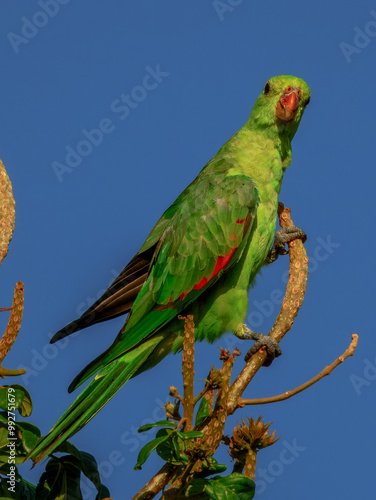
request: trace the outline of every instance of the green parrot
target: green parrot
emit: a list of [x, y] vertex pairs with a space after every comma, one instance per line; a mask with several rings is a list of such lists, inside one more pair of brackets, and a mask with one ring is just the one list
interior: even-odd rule
[[[196, 178], [164, 213], [154, 227], [140, 250], [101, 298], [90, 307], [81, 317], [58, 332], [50, 341], [54, 342], [73, 332], [129, 312], [125, 324], [110, 347], [81, 371], [68, 388], [70, 393], [93, 375], [98, 373], [62, 416], [47, 436], [42, 439], [28, 457], [36, 463], [44, 458], [85, 425], [129, 379], [156, 365], [169, 353], [182, 350], [183, 326], [177, 315], [193, 315], [195, 323], [195, 339], [213, 342], [225, 332], [231, 331], [240, 338], [260, 338], [244, 324], [248, 306], [248, 290], [260, 268], [265, 263], [271, 248], [275, 231], [279, 194], [284, 173], [291, 160], [291, 143], [310, 98], [310, 89], [302, 79], [291, 76], [276, 76], [269, 79], [256, 101], [249, 119], [241, 129], [223, 145], [216, 155], [207, 163]], [[284, 248], [284, 242], [300, 235], [299, 231], [283, 237], [276, 245]]]

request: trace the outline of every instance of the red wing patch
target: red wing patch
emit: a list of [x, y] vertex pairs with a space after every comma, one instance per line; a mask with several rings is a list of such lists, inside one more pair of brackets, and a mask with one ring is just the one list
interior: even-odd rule
[[217, 259], [215, 267], [213, 272], [209, 279], [205, 278], [207, 277], [202, 278], [200, 282], [193, 287], [194, 289], [199, 290], [209, 282], [212, 278], [218, 274], [220, 270], [224, 268], [230, 260], [232, 256], [236, 250], [236, 247], [233, 247], [233, 248], [229, 253], [224, 256], [218, 256]]
[[[238, 247], [234, 247], [229, 253], [224, 256], [218, 256], [215, 267], [212, 274], [209, 278], [204, 277], [191, 289], [186, 292], [184, 292], [179, 296], [178, 300], [182, 300], [189, 294], [192, 289], [199, 290], [202, 288], [227, 265], [237, 248]], [[169, 302], [173, 302], [171, 296]]]
[[[212, 275], [208, 278], [204, 277], [195, 285], [189, 290], [183, 293], [179, 296], [177, 300], [183, 300], [193, 289], [198, 290], [202, 288], [214, 277], [228, 264], [231, 258], [237, 249], [238, 248], [234, 246], [231, 251], [227, 254], [223, 256], [218, 256]], [[242, 224], [247, 221], [247, 217], [236, 220], [236, 224]], [[230, 240], [234, 241], [237, 239], [235, 234], [233, 234]], [[172, 303], [174, 301], [170, 295], [169, 303]]]

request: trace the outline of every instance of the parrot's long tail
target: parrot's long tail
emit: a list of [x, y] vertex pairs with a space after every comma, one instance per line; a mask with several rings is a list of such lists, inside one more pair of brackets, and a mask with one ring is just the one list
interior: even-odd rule
[[142, 370], [142, 366], [148, 359], [161, 341], [161, 337], [152, 338], [136, 347], [135, 349], [112, 361], [102, 369], [92, 381], [77, 398], [67, 410], [47, 435], [40, 440], [32, 452], [27, 456], [25, 460], [32, 459], [35, 464], [42, 460], [48, 455], [52, 453], [58, 446], [77, 432], [92, 418], [96, 415], [99, 411], [129, 379]]

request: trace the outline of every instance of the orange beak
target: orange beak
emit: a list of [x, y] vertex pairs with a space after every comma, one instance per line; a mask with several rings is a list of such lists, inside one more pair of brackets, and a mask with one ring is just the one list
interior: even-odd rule
[[295, 118], [296, 112], [299, 106], [300, 98], [300, 91], [294, 88], [287, 87], [281, 97], [276, 107], [276, 115], [281, 121], [285, 122], [289, 122]]

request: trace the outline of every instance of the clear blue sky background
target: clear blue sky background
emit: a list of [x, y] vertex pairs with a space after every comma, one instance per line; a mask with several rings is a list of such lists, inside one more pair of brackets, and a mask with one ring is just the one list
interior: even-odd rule
[[[376, 25], [376, 4], [369, 0], [356, 2], [238, 1], [189, 1], [95, 2], [66, 0], [43, 16], [39, 2], [22, 0], [1, 6], [0, 27], [1, 90], [0, 153], [12, 181], [16, 203], [16, 228], [8, 256], [1, 268], [0, 306], [9, 306], [16, 280], [25, 282], [25, 310], [21, 333], [4, 365], [8, 367], [26, 366], [27, 375], [17, 380], [31, 391], [35, 406], [31, 420], [46, 433], [75, 397], [65, 391], [77, 372], [110, 344], [123, 323], [122, 318], [89, 329], [60, 345], [48, 347], [48, 337], [83, 311], [104, 289], [140, 247], [156, 220], [217, 150], [247, 120], [253, 104], [269, 76], [290, 73], [305, 79], [312, 89], [312, 99], [293, 143], [293, 162], [285, 177], [280, 200], [292, 208], [294, 222], [307, 232], [311, 271], [305, 302], [291, 332], [282, 342], [283, 355], [270, 368], [261, 370], [246, 394], [251, 397], [274, 395], [294, 387], [311, 378], [346, 349], [355, 330], [361, 337], [356, 355], [342, 364], [332, 375], [295, 398], [276, 405], [246, 408], [229, 420], [228, 431], [241, 416], [263, 416], [282, 437], [277, 444], [258, 454], [258, 498], [300, 500], [374, 498], [374, 471], [376, 362], [374, 332], [375, 218], [375, 133]], [[145, 437], [134, 432], [143, 423], [164, 417], [160, 408], [168, 398], [168, 385], [181, 386], [181, 356], [170, 356], [155, 369], [130, 382], [72, 441], [79, 448], [95, 455], [114, 500], [131, 498], [159, 468], [162, 462], [154, 455], [139, 473], [132, 470]], [[280, 307], [272, 303], [273, 291], [283, 290], [288, 258], [282, 258], [260, 276], [250, 294], [249, 324], [267, 334]], [[67, 147], [75, 148], [85, 138], [81, 130], [97, 129], [100, 123], [109, 133], [77, 164], [59, 178], [51, 165], [55, 162], [66, 164]], [[204, 378], [212, 364], [220, 365], [216, 346], [197, 345], [196, 380]], [[158, 67], [163, 74], [154, 89], [141, 90], [138, 86], [155, 82], [144, 77]], [[217, 345], [240, 348], [245, 354], [248, 347], [228, 334]], [[128, 113], [117, 101], [123, 93], [133, 95]], [[27, 465], [20, 471], [33, 482], [42, 471], [41, 466], [30, 472]], [[218, 454], [218, 461], [230, 464], [226, 449]], [[95, 498], [94, 491], [86, 491], [85, 499]]]

